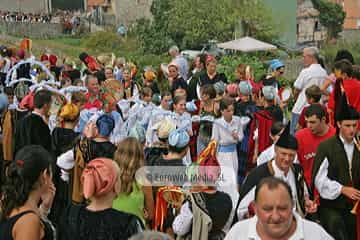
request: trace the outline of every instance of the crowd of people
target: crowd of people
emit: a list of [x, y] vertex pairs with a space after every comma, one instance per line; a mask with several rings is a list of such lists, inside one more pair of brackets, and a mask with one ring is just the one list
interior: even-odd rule
[[[158, 71], [150, 66], [140, 71], [135, 64], [113, 55], [91, 56], [84, 52], [78, 56], [83, 66], [77, 66], [72, 58], [59, 59], [53, 54], [32, 55], [29, 43], [18, 49], [0, 46], [0, 74], [3, 92], [0, 96], [2, 146], [0, 206], [0, 239], [212, 239], [322, 239], [351, 240], [360, 239], [360, 140], [358, 134], [360, 113], [360, 82], [355, 77], [355, 63], [350, 51], [342, 50], [337, 53], [331, 73], [325, 70], [316, 46], [303, 49], [304, 68], [289, 90], [279, 82], [287, 67], [278, 59], [270, 60], [269, 73], [256, 80], [253, 68], [245, 63], [239, 63], [235, 70], [235, 79], [231, 79], [217, 70], [217, 60], [211, 55], [201, 54], [191, 63], [180, 54], [177, 46], [169, 48], [171, 62], [160, 66]], [[174, 168], [183, 178], [169, 178]], [[164, 174], [162, 181], [153, 180]]]
[[52, 17], [51, 14], [37, 14], [18, 12], [0, 11], [0, 18], [2, 21], [11, 22], [23, 22], [32, 23], [37, 22], [46, 23], [51, 22]]
[[80, 12], [74, 12], [58, 10], [50, 14], [38, 14], [18, 12], [0, 11], [0, 21], [8, 22], [33, 23], [51, 23], [62, 24], [64, 33], [67, 34], [75, 34], [78, 29], [80, 25]]

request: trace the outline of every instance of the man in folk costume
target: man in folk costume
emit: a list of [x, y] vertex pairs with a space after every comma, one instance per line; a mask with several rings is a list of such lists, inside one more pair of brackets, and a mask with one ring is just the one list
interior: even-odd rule
[[26, 84], [20, 82], [14, 90], [12, 87], [5, 87], [5, 92], [10, 100], [10, 95], [15, 95], [17, 101], [11, 105], [11, 104], [3, 111], [2, 116], [1, 122], [2, 132], [3, 154], [4, 160], [12, 160], [14, 151], [13, 148], [13, 144], [15, 128], [20, 120], [25, 117], [29, 113], [29, 109], [26, 108], [20, 104], [23, 98], [29, 93], [29, 89]]
[[289, 184], [292, 191], [293, 199], [295, 204], [294, 207], [300, 216], [305, 216], [306, 213], [314, 213], [317, 209], [315, 203], [309, 199], [309, 196], [304, 177], [304, 171], [300, 165], [293, 162], [297, 153], [298, 145], [297, 139], [290, 134], [290, 122], [286, 127], [278, 140], [275, 144], [275, 158], [257, 167], [250, 172], [240, 189], [240, 195], [237, 210], [237, 215], [239, 220], [252, 215], [251, 208], [255, 195], [255, 186], [265, 177], [273, 176], [282, 179]]
[[22, 119], [18, 123], [15, 129], [14, 136], [14, 154], [23, 147], [27, 145], [40, 145], [50, 152], [52, 151], [50, 130], [47, 122], [47, 118], [50, 108], [52, 100], [52, 93], [47, 90], [40, 90], [35, 93], [33, 102], [34, 108], [33, 112]]
[[315, 158], [312, 175], [312, 187], [317, 189], [320, 195], [320, 203], [319, 212], [321, 224], [335, 239], [342, 240], [356, 240], [356, 216], [350, 213], [355, 201], [360, 201], [360, 152], [357, 143], [355, 139], [358, 126], [359, 114], [354, 108], [348, 105], [346, 95], [344, 92], [337, 107], [336, 115], [336, 119], [339, 130], [337, 135], [321, 143], [318, 148]]

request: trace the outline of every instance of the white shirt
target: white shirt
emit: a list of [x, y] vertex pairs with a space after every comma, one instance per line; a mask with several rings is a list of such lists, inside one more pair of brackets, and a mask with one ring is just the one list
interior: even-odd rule
[[[331, 240], [333, 239], [321, 226], [314, 222], [309, 221], [301, 218], [298, 214], [294, 212], [293, 214], [296, 220], [296, 229], [294, 233], [288, 240], [314, 240], [312, 239], [321, 240]], [[252, 218], [239, 222], [233, 226], [226, 236], [224, 240], [261, 240], [261, 239], [257, 232], [256, 227], [258, 221], [257, 216], [252, 217]]]
[[302, 70], [294, 83], [294, 87], [299, 90], [301, 91], [294, 106], [292, 110], [292, 113], [299, 114], [301, 114], [302, 111], [307, 102], [306, 99], [305, 92], [306, 88], [310, 87], [312, 85], [316, 85], [320, 87], [326, 79], [327, 75], [326, 71], [322, 68], [320, 64], [313, 64], [308, 67]]
[[[341, 195], [341, 191], [343, 186], [338, 182], [335, 180], [330, 180], [328, 177], [328, 171], [329, 163], [327, 157], [325, 157], [325, 158], [320, 166], [319, 170], [315, 178], [315, 185], [318, 190], [321, 197], [325, 199], [331, 200], [335, 200], [337, 198]], [[346, 143], [344, 139], [339, 135], [339, 137], [343, 144], [344, 145], [344, 149], [346, 153], [348, 162], [349, 162], [349, 171], [350, 177], [352, 176], [351, 172], [352, 160], [354, 149], [354, 142], [350, 143]]]
[[69, 172], [65, 170], [71, 170], [74, 166], [74, 154], [73, 149], [71, 149], [66, 152], [62, 154], [57, 158], [57, 162], [56, 163], [61, 169], [61, 178], [62, 180], [67, 182], [69, 179]]

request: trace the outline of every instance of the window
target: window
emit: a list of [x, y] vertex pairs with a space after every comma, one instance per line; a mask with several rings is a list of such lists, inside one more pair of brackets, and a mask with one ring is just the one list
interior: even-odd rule
[[320, 21], [315, 21], [314, 30], [315, 31], [320, 31], [321, 29], [319, 22]]
[[360, 29], [360, 19], [358, 19], [357, 22], [357, 28]]
[[296, 28], [297, 36], [299, 33], [299, 23], [298, 25], [297, 23]]

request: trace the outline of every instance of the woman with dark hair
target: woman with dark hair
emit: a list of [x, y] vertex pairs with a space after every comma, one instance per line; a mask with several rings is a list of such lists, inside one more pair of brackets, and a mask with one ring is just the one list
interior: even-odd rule
[[[216, 95], [216, 91], [213, 85], [214, 84], [206, 84], [201, 87], [200, 92], [201, 97], [200, 95], [201, 100], [200, 105], [200, 115], [201, 117], [210, 116], [215, 118], [220, 116], [219, 107], [218, 103], [215, 101]], [[197, 138], [197, 154], [195, 155], [199, 155], [202, 150], [207, 146], [210, 141], [212, 133], [212, 125], [211, 121], [208, 121], [204, 120], [200, 122], [199, 133], [199, 134]]]
[[217, 62], [215, 58], [211, 56], [208, 56], [206, 62], [206, 72], [203, 73], [199, 78], [199, 83], [200, 87], [206, 84], [214, 84], [217, 82], [221, 81], [225, 83], [227, 83], [227, 79], [224, 73], [221, 73], [217, 72]]
[[171, 92], [173, 97], [175, 96], [175, 91], [178, 89], [183, 89], [186, 91], [186, 95], [189, 96], [187, 82], [181, 77], [179, 67], [175, 62], [173, 62], [168, 65], [168, 71], [169, 73], [168, 78], [170, 89]]
[[[6, 173], [5, 183], [2, 188], [1, 195], [1, 202], [0, 239], [5, 240], [31, 239], [32, 240], [49, 240], [56, 239], [55, 229], [47, 218], [55, 193], [55, 188], [52, 181], [51, 156], [42, 146], [36, 145], [28, 145], [18, 151], [13, 162], [9, 166]], [[39, 208], [40, 201], [42, 202]]]

